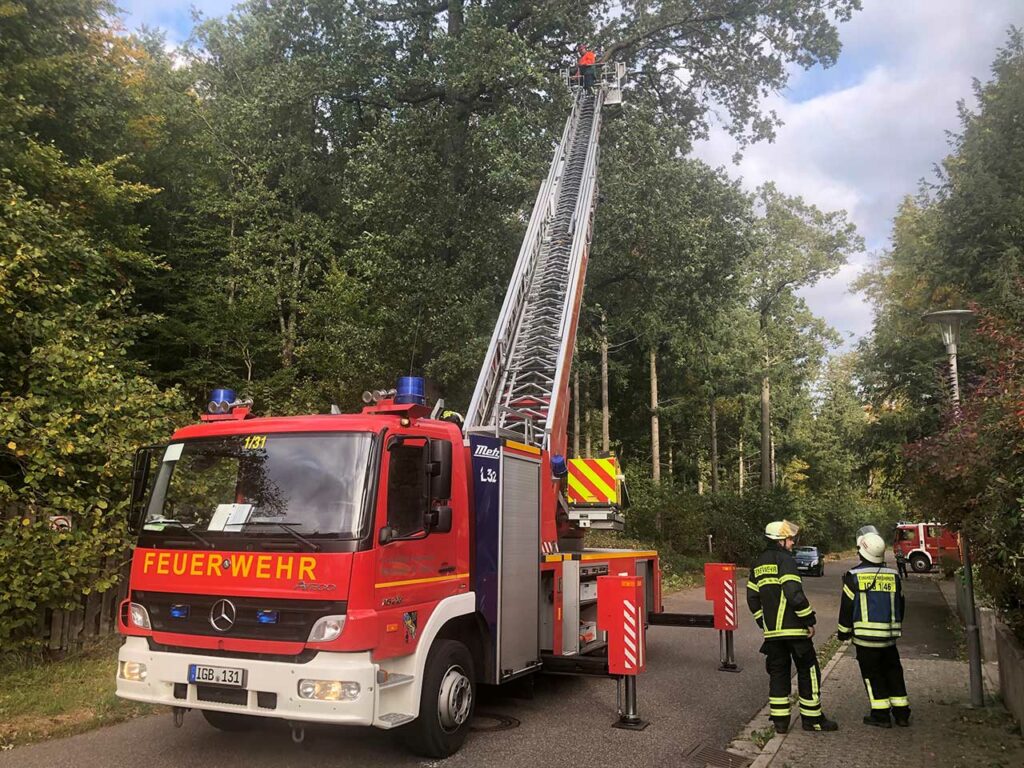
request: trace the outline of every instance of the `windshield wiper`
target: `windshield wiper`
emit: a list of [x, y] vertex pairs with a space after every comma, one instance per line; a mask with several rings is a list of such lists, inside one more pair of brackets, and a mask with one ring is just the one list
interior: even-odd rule
[[[148, 523], [151, 525], [169, 525], [174, 526], [182, 530], [205, 546], [210, 549], [215, 549], [215, 545], [210, 541], [200, 535], [191, 528], [180, 521], [171, 519], [164, 519]], [[145, 525], [143, 529], [145, 530]]]
[[297, 526], [303, 524], [298, 522], [287, 522], [264, 520], [259, 520], [253, 521], [251, 520], [245, 523], [246, 526], [278, 526], [294, 538], [310, 547], [311, 551], [318, 552], [322, 549], [318, 544], [293, 530], [291, 526]]

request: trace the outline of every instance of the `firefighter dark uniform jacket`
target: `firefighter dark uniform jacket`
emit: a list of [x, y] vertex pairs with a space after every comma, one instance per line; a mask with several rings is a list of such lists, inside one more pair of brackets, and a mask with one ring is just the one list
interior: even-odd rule
[[765, 640], [808, 638], [808, 628], [816, 623], [815, 614], [804, 593], [794, 557], [780, 545], [772, 544], [757, 558], [752, 567], [747, 581], [747, 599], [748, 605], [764, 635]]
[[855, 645], [870, 648], [881, 648], [894, 645], [900, 636], [904, 610], [904, 601], [900, 579], [897, 570], [863, 560], [844, 575], [838, 630], [838, 636], [842, 641], [852, 637]]

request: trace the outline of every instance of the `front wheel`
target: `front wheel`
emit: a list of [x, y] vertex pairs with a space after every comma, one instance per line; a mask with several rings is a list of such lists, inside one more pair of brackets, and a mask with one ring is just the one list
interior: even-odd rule
[[418, 755], [431, 758], [445, 758], [457, 752], [465, 740], [475, 704], [475, 674], [472, 657], [465, 645], [454, 640], [439, 640], [430, 651], [426, 663], [418, 718], [403, 729], [407, 745]]
[[918, 553], [911, 556], [909, 560], [912, 568], [915, 573], [928, 573], [931, 569], [931, 564], [927, 557], [922, 554]]

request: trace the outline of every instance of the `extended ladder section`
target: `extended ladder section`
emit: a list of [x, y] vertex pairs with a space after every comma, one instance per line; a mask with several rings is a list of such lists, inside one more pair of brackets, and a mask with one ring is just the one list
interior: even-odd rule
[[508, 291], [467, 413], [466, 430], [495, 431], [533, 446], [549, 448], [552, 434], [565, 433], [567, 387], [597, 195], [598, 146], [603, 104], [621, 101], [622, 66], [609, 66], [594, 92], [575, 87], [575, 101], [547, 177], [538, 194]]

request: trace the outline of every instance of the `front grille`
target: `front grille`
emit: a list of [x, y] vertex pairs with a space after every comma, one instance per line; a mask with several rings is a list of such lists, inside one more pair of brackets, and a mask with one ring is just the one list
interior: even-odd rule
[[[133, 600], [144, 605], [148, 611], [153, 629], [157, 631], [209, 636], [299, 642], [306, 641], [314, 624], [319, 618], [330, 615], [345, 615], [347, 607], [346, 601], [269, 599], [254, 597], [195, 595], [144, 591], [133, 592]], [[221, 632], [214, 628], [210, 621], [211, 608], [222, 599], [229, 599], [236, 610], [234, 623], [227, 631]], [[260, 624], [256, 614], [266, 610], [278, 612], [278, 622], [273, 624]], [[188, 605], [188, 616], [174, 619], [169, 613], [173, 605]]]
[[244, 690], [228, 689], [212, 686], [196, 685], [196, 699], [200, 701], [241, 706], [246, 706], [248, 702], [248, 691]]
[[258, 653], [166, 645], [154, 641], [151, 637], [147, 637], [148, 644], [150, 651], [239, 659], [300, 664], [304, 664], [313, 660], [320, 651], [311, 649], [305, 649], [297, 654], [280, 654]]

